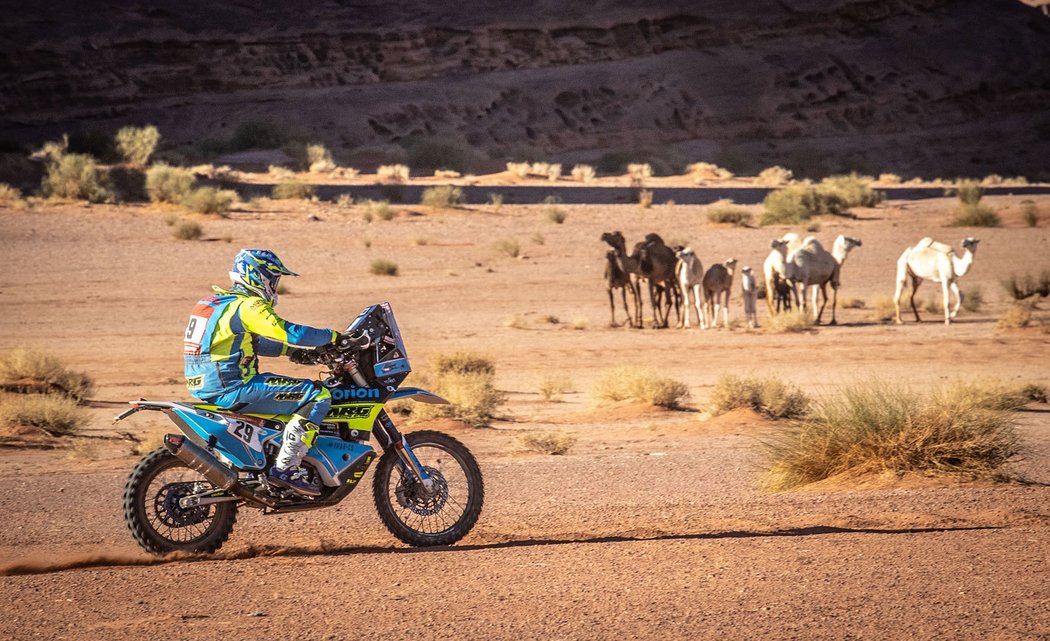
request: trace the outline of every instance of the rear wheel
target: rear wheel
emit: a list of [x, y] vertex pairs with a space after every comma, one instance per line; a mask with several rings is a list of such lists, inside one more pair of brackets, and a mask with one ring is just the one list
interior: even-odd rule
[[465, 536], [476, 523], [483, 505], [484, 489], [480, 469], [475, 459], [466, 446], [451, 436], [436, 431], [420, 431], [406, 435], [406, 439], [420, 463], [434, 482], [433, 490], [428, 493], [412, 472], [404, 467], [397, 453], [392, 449], [386, 452], [379, 461], [373, 480], [373, 498], [380, 517], [392, 534], [404, 543], [417, 547], [453, 544]]
[[128, 479], [123, 498], [123, 506], [125, 521], [135, 540], [147, 551], [158, 555], [176, 551], [193, 552], [213, 552], [221, 547], [230, 535], [236, 520], [237, 506], [235, 501], [185, 507], [180, 506], [180, 498], [206, 492], [215, 487], [206, 479], [163, 447], [146, 456], [136, 465]]

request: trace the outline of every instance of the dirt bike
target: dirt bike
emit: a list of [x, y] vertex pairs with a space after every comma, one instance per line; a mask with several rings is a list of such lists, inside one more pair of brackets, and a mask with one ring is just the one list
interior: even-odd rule
[[402, 436], [383, 407], [386, 402], [401, 399], [440, 404], [448, 402], [422, 389], [400, 386], [411, 370], [400, 332], [388, 302], [366, 308], [348, 327], [337, 344], [315, 349], [314, 359], [329, 370], [322, 384], [331, 392], [334, 402], [302, 464], [312, 481], [323, 486], [320, 497], [306, 497], [268, 482], [266, 474], [281, 446], [284, 424], [291, 416], [241, 414], [209, 404], [136, 400], [116, 421], [143, 410], [162, 411], [183, 433], [164, 435], [164, 446], [145, 456], [134, 468], [124, 488], [123, 507], [125, 521], [136, 541], [150, 553], [212, 552], [223, 546], [234, 526], [239, 506], [255, 508], [272, 515], [335, 506], [355, 489], [377, 455], [368, 442], [373, 436], [383, 450], [373, 477], [373, 501], [383, 523], [400, 541], [413, 546], [451, 545], [466, 535], [476, 523], [482, 509], [484, 489], [480, 468], [470, 451], [454, 437], [435, 431], [418, 431]]

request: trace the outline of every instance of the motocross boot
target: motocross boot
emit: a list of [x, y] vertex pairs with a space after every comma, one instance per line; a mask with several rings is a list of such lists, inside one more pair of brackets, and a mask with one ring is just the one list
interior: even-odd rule
[[284, 428], [282, 445], [275, 462], [267, 473], [268, 479], [272, 484], [287, 488], [305, 496], [318, 496], [322, 493], [319, 483], [309, 481], [306, 471], [299, 466], [303, 458], [314, 442], [319, 430], [319, 426], [298, 415], [294, 415]]

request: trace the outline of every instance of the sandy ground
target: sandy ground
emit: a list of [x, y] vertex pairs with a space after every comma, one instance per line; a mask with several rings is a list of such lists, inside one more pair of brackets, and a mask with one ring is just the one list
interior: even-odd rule
[[[1000, 331], [995, 322], [1007, 306], [1000, 279], [1050, 267], [1050, 232], [1020, 225], [1020, 196], [994, 196], [1007, 225], [998, 229], [946, 229], [953, 201], [893, 201], [848, 219], [824, 219], [816, 235], [828, 244], [839, 232], [863, 239], [844, 268], [840, 298], [862, 299], [866, 308], [838, 310], [840, 325], [794, 336], [743, 330], [634, 330], [610, 326], [600, 233], [619, 228], [631, 244], [650, 231], [694, 247], [705, 264], [732, 257], [759, 270], [771, 240], [789, 228], [734, 228], [708, 224], [701, 205], [558, 205], [569, 214], [562, 226], [548, 222], [543, 204], [440, 212], [407, 205], [394, 221], [365, 224], [356, 210], [303, 203], [272, 203], [234, 213], [228, 221], [201, 217], [207, 242], [176, 241], [163, 219], [179, 212], [148, 207], [52, 206], [25, 211], [0, 210], [1, 248], [8, 266], [0, 276], [0, 349], [26, 345], [47, 349], [98, 380], [87, 436], [113, 436], [110, 419], [128, 398], [182, 398], [180, 340], [189, 308], [213, 284], [224, 284], [229, 261], [239, 247], [270, 246], [303, 276], [291, 282], [277, 309], [296, 322], [341, 327], [369, 303], [390, 300], [419, 371], [435, 353], [464, 349], [485, 353], [498, 364], [497, 383], [510, 394], [502, 418], [490, 429], [449, 428], [478, 454], [486, 480], [486, 507], [473, 533], [453, 548], [421, 551], [402, 547], [382, 527], [364, 490], [333, 510], [268, 518], [244, 509], [228, 545], [215, 558], [154, 560], [139, 551], [122, 525], [121, 488], [136, 459], [126, 441], [91, 438], [90, 459], [70, 458], [71, 450], [0, 449], [0, 593], [9, 605], [0, 619], [0, 638], [258, 638], [509, 639], [540, 635], [557, 639], [788, 638], [1049, 639], [1050, 407], [1035, 405], [1018, 417], [1028, 454], [1014, 468], [1033, 484], [936, 483], [916, 478], [859, 490], [828, 487], [775, 495], [762, 491], [763, 437], [776, 427], [746, 412], [710, 419], [703, 408], [711, 386], [724, 373], [775, 375], [821, 397], [853, 381], [879, 376], [921, 388], [960, 378], [1050, 382], [1050, 336], [1039, 329]], [[956, 245], [964, 235], [982, 239], [973, 268], [962, 285], [981, 288], [985, 304], [947, 328], [930, 313], [922, 324], [888, 325], [872, 320], [875, 300], [892, 293], [895, 260], [903, 248], [926, 234]], [[594, 407], [588, 391], [604, 369], [625, 364], [650, 366], [689, 385], [693, 411], [671, 412], [635, 407]], [[565, 457], [518, 452], [514, 438], [525, 431], [568, 431], [580, 439]], [[558, 402], [543, 401], [537, 384], [553, 374], [573, 388]], [[168, 429], [161, 418], [140, 415], [119, 428], [156, 435]], [[378, 257], [398, 263], [397, 278], [370, 275], [367, 266]], [[519, 242], [520, 256], [512, 259], [494, 247], [504, 239]], [[276, 371], [307, 374], [310, 370], [283, 362]], [[1036, 196], [1044, 216], [1050, 217], [1050, 198]], [[732, 317], [743, 317], [735, 289]]]

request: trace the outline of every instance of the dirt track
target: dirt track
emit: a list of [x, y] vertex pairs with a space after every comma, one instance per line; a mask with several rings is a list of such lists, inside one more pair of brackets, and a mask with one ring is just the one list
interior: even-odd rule
[[[1050, 638], [1050, 512], [1050, 413], [1044, 405], [1019, 415], [1030, 453], [1016, 469], [1035, 485], [932, 484], [919, 478], [864, 491], [817, 490], [773, 495], [760, 491], [761, 437], [774, 427], [746, 413], [706, 420], [703, 413], [591, 407], [587, 391], [603, 368], [626, 363], [650, 363], [690, 386], [697, 409], [721, 373], [775, 374], [820, 396], [846, 382], [879, 374], [917, 386], [959, 377], [1050, 381], [1047, 334], [996, 330], [994, 320], [1006, 306], [997, 281], [1011, 273], [1045, 269], [1050, 247], [1047, 231], [1017, 226], [1015, 197], [995, 198], [1008, 224], [997, 230], [941, 229], [950, 214], [948, 200], [894, 204], [863, 212], [861, 221], [825, 220], [819, 238], [845, 233], [864, 239], [845, 267], [841, 295], [871, 301], [892, 291], [892, 265], [902, 247], [926, 234], [953, 242], [968, 234], [982, 238], [974, 269], [962, 284], [982, 287], [986, 307], [949, 328], [935, 322], [897, 327], [874, 323], [868, 309], [839, 310], [841, 326], [803, 335], [610, 328], [601, 272], [601, 231], [622, 228], [630, 243], [649, 230], [692, 243], [706, 264], [731, 256], [757, 268], [780, 229], [736, 229], [707, 225], [701, 207], [569, 206], [565, 225], [550, 225], [538, 206], [438, 214], [417, 206], [395, 222], [366, 224], [326, 207], [319, 223], [304, 222], [307, 206], [203, 221], [209, 242], [172, 241], [162, 213], [148, 208], [64, 207], [28, 212], [1, 211], [3, 251], [11, 267], [1, 277], [0, 347], [44, 346], [99, 379], [98, 400], [116, 402], [140, 396], [181, 398], [179, 343], [188, 307], [213, 283], [222, 283], [231, 254], [241, 246], [272, 245], [300, 274], [278, 308], [296, 322], [339, 325], [370, 301], [391, 299], [415, 362], [422, 367], [430, 354], [459, 348], [484, 352], [496, 359], [499, 385], [510, 393], [505, 418], [489, 430], [452, 429], [480, 457], [487, 485], [486, 507], [475, 531], [454, 549], [406, 550], [384, 531], [362, 489], [338, 509], [276, 518], [245, 511], [219, 558], [152, 561], [138, 551], [120, 521], [120, 491], [134, 460], [125, 442], [101, 440], [95, 461], [68, 460], [65, 451], [1, 450], [0, 593], [10, 605], [0, 620], [0, 638], [270, 638], [295, 634], [307, 639], [390, 638], [566, 639], [683, 638]], [[580, 440], [564, 458], [515, 452], [513, 438], [524, 430], [572, 431]], [[559, 403], [544, 402], [535, 390], [540, 375], [561, 372], [576, 388]], [[109, 436], [116, 405], [93, 408], [89, 435]], [[402, 276], [384, 279], [366, 273], [371, 259], [395, 259]], [[503, 238], [517, 238], [525, 258], [511, 259], [491, 247]], [[137, 417], [131, 428], [149, 433], [166, 429], [159, 418]], [[525, 330], [506, 326], [513, 315], [525, 320]], [[308, 371], [280, 363], [276, 371]]]

